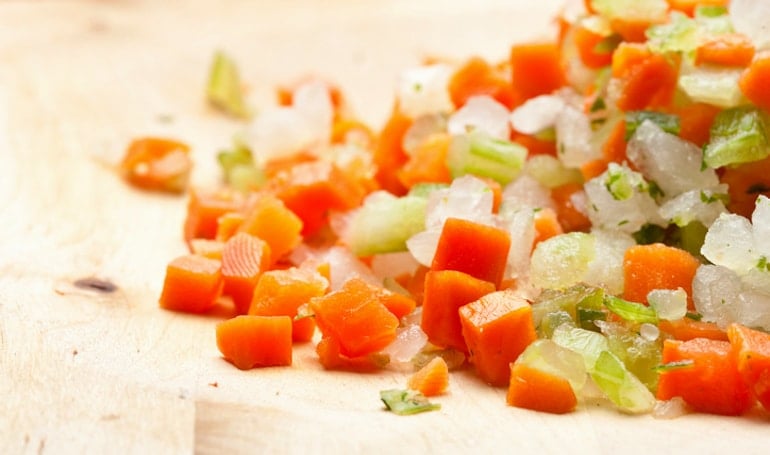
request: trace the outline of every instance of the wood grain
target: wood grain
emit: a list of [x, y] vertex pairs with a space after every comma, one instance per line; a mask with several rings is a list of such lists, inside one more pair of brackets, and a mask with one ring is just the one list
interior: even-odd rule
[[[586, 405], [576, 414], [556, 417], [505, 407], [503, 391], [488, 388], [467, 371], [452, 375], [451, 395], [440, 399], [442, 411], [403, 419], [384, 412], [377, 396], [380, 389], [404, 386], [406, 374], [394, 372], [372, 375], [323, 372], [316, 362], [310, 345], [299, 347], [293, 368], [239, 372], [220, 358], [214, 344], [215, 317], [195, 317], [162, 312], [156, 306], [166, 262], [184, 251], [180, 233], [186, 199], [148, 194], [128, 188], [111, 169], [131, 137], [157, 133], [182, 139], [193, 146], [195, 185], [212, 185], [218, 178], [213, 156], [243, 125], [210, 112], [202, 97], [209, 59], [216, 48], [227, 49], [239, 62], [254, 105], [268, 103], [274, 85], [313, 72], [339, 82], [362, 117], [376, 125], [386, 117], [397, 74], [430, 53], [457, 58], [476, 54], [495, 59], [505, 58], [510, 43], [545, 33], [558, 2], [490, 1], [481, 3], [458, 1], [302, 1], [145, 2], [121, 1], [0, 2], [0, 383], [0, 453], [128, 453], [383, 452], [398, 448], [400, 452], [487, 451], [498, 449], [546, 453], [574, 450], [597, 453], [697, 450], [703, 453], [730, 452], [758, 453], [766, 439], [766, 416], [732, 419], [692, 415], [672, 421], [626, 416]], [[109, 294], [73, 286], [74, 280], [93, 276], [117, 284], [118, 290]]]

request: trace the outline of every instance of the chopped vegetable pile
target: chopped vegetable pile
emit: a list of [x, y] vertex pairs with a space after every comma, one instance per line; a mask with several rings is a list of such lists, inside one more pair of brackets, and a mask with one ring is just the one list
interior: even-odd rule
[[[279, 106], [257, 112], [232, 146], [218, 154], [225, 185], [215, 189], [190, 188], [184, 237], [190, 252], [169, 263], [159, 306], [170, 310], [200, 313], [230, 302], [238, 316], [216, 325], [216, 342], [224, 358], [240, 369], [292, 365], [292, 344], [314, 342], [318, 360], [325, 369], [414, 371], [404, 389], [380, 392], [386, 408], [400, 415], [440, 408], [426, 400], [449, 390], [451, 371], [467, 367], [490, 386], [506, 388], [508, 405], [554, 413], [568, 413], [597, 399], [624, 412], [669, 416], [691, 411], [737, 416], [760, 406], [770, 410], [770, 179], [770, 27], [770, 3], [760, 0], [733, 0], [728, 9], [727, 0], [588, 0], [558, 16], [559, 34], [553, 41], [514, 44], [506, 61], [490, 62], [475, 56], [461, 62], [434, 60], [402, 73], [391, 114], [382, 129], [368, 126], [353, 115], [340, 89], [313, 77], [278, 91]], [[186, 145], [148, 138], [131, 146], [127, 163], [140, 155], [154, 156], [159, 163], [127, 166], [129, 179], [144, 186], [177, 191], [188, 167]], [[235, 117], [249, 116], [234, 62], [219, 52], [213, 64], [208, 93], [212, 105]]]

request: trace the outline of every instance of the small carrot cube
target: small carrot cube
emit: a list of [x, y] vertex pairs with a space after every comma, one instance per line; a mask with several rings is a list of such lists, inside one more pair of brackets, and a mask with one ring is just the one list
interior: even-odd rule
[[126, 180], [133, 185], [139, 188], [150, 190], [181, 193], [186, 189], [192, 167], [192, 161], [189, 156], [189, 147], [181, 142], [169, 139], [152, 137], [144, 137], [131, 142], [120, 165], [121, 172]]
[[744, 381], [758, 400], [766, 410], [770, 410], [770, 334], [751, 329], [736, 323], [729, 326], [727, 331], [732, 348], [733, 355], [737, 360], [737, 367]]
[[247, 216], [238, 228], [240, 232], [245, 232], [264, 240], [270, 247], [272, 262], [276, 262], [289, 252], [302, 241], [301, 233], [303, 226], [302, 220], [293, 212], [287, 208], [281, 200], [269, 194], [259, 194], [248, 210]]
[[189, 244], [193, 238], [211, 239], [215, 239], [217, 231], [219, 218], [229, 212], [239, 211], [242, 207], [243, 201], [236, 193], [228, 191], [220, 191], [208, 192], [193, 188], [190, 192], [190, 196], [187, 208], [186, 218], [184, 224], [184, 239]]
[[660, 374], [656, 398], [664, 400], [679, 396], [695, 410], [702, 412], [724, 415], [739, 415], [747, 411], [753, 403], [750, 391], [739, 373], [737, 360], [731, 352], [730, 342], [697, 338], [689, 341], [665, 340], [662, 355], [663, 364], [684, 361], [691, 362], [691, 364], [663, 371]]
[[624, 290], [623, 297], [628, 300], [645, 303], [649, 292], [656, 289], [666, 289], [675, 290], [680, 287], [686, 291], [688, 296], [688, 308], [693, 310], [692, 293], [692, 282], [700, 262], [691, 254], [684, 250], [659, 243], [644, 245], [635, 245], [626, 250], [623, 263], [624, 281]]
[[495, 386], [507, 386], [510, 381], [510, 363], [515, 361], [528, 345], [537, 338], [534, 325], [530, 303], [509, 290], [489, 294], [460, 308], [459, 313], [462, 326], [462, 333], [470, 354], [469, 359], [482, 379]]
[[278, 366], [287, 366], [292, 364], [291, 318], [287, 316], [263, 316], [241, 315], [219, 323], [216, 328], [216, 339], [218, 348], [225, 358], [238, 368], [244, 370], [257, 367]]
[[238, 233], [225, 243], [222, 254], [222, 274], [224, 281], [224, 294], [230, 296], [239, 314], [246, 314], [252, 301], [254, 289], [261, 274], [268, 269], [270, 262], [270, 249], [266, 242], [254, 236], [244, 233]]
[[468, 351], [462, 331], [458, 309], [464, 305], [480, 298], [485, 295], [495, 291], [495, 285], [462, 272], [450, 270], [444, 271], [429, 271], [425, 276], [425, 281], [421, 321], [421, 327], [428, 337], [431, 343], [441, 347], [451, 348], [464, 352]]
[[510, 109], [518, 103], [510, 81], [503, 76], [503, 72], [496, 68], [480, 57], [472, 57], [463, 64], [451, 77], [448, 86], [450, 97], [455, 107], [460, 108], [472, 97], [485, 95], [493, 98]]
[[544, 42], [542, 43], [523, 43], [512, 46], [510, 54], [511, 69], [514, 92], [520, 97], [519, 103], [539, 95], [549, 94], [565, 85], [566, 81], [565, 71], [561, 62], [560, 52], [557, 43]]
[[449, 384], [449, 370], [446, 362], [442, 357], [437, 356], [419, 370], [410, 376], [408, 380], [407, 385], [410, 389], [418, 391], [428, 397], [444, 394]]
[[[312, 269], [290, 268], [291, 269], [267, 271], [260, 276], [253, 293], [249, 314], [270, 316], [275, 315], [284, 315], [294, 318], [300, 306], [307, 303], [311, 298], [323, 295], [328, 287], [328, 281], [318, 272]], [[305, 342], [311, 339], [315, 329], [314, 318], [308, 317], [292, 321], [292, 335], [293, 341]]]
[[358, 357], [378, 352], [395, 340], [399, 321], [383, 303], [383, 289], [369, 284], [358, 278], [354, 278], [349, 280], [337, 291], [310, 300], [309, 305], [315, 316], [316, 324], [324, 336], [339, 342], [341, 354], [348, 357]]
[[510, 243], [510, 235], [504, 230], [470, 221], [456, 218], [448, 218], [445, 222], [431, 266], [431, 270], [454, 270], [466, 273], [476, 278], [493, 283], [496, 288], [500, 286], [505, 271]]
[[213, 307], [220, 296], [223, 288], [223, 280], [220, 261], [196, 255], [186, 255], [174, 259], [167, 267], [162, 293], [159, 300], [160, 307], [169, 310], [194, 313], [202, 313]]
[[558, 414], [571, 413], [577, 405], [577, 397], [568, 380], [522, 363], [511, 363], [510, 368], [510, 380], [506, 400], [509, 405], [538, 411]]

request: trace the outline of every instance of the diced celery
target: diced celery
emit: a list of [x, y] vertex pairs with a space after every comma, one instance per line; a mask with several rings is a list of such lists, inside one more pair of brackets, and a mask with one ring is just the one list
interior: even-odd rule
[[539, 339], [529, 345], [520, 355], [515, 362], [518, 364], [523, 364], [533, 368], [568, 380], [572, 388], [575, 392], [579, 392], [583, 387], [587, 379], [587, 372], [581, 355], [567, 348], [560, 346], [551, 340]]
[[[656, 326], [651, 324], [633, 325], [617, 322], [600, 322], [602, 334], [607, 337], [610, 352], [617, 356], [629, 371], [637, 377], [648, 389], [653, 390], [657, 387], [658, 376], [653, 369], [662, 361], [662, 339], [659, 335], [660, 333]], [[652, 332], [651, 334], [645, 332]]]
[[680, 52], [686, 54], [693, 53], [699, 43], [698, 29], [695, 21], [682, 13], [675, 11], [670, 14], [670, 20], [666, 23], [651, 26], [647, 29], [646, 34], [648, 41], [648, 45], [652, 51], [657, 53], [674, 52]]
[[[536, 327], [547, 314], [558, 312], [565, 312], [570, 319], [574, 322], [576, 318], [578, 306], [582, 304], [584, 308], [593, 307], [593, 305], [582, 302], [587, 301], [595, 302], [597, 295], [601, 295], [603, 289], [579, 283], [562, 289], [544, 289], [532, 304], [533, 319]], [[599, 297], [598, 305], [601, 305], [601, 297]]]
[[538, 334], [541, 338], [550, 339], [557, 328], [565, 324], [570, 327], [575, 327], [575, 322], [567, 311], [560, 310], [557, 311], [546, 313], [541, 319], [537, 327]]
[[654, 309], [640, 303], [628, 301], [612, 295], [606, 295], [604, 298], [604, 305], [612, 312], [619, 316], [626, 321], [637, 323], [650, 323], [655, 324], [659, 321]]
[[533, 284], [538, 287], [556, 289], [567, 287], [582, 281], [589, 268], [589, 263], [594, 260], [595, 252], [595, 238], [590, 234], [579, 232], [571, 232], [552, 237], [544, 241], [539, 242], [532, 253], [530, 273]]
[[207, 97], [210, 103], [218, 108], [231, 115], [242, 118], [247, 118], [250, 114], [245, 104], [238, 68], [233, 60], [221, 50], [215, 53], [210, 70], [207, 88]]
[[653, 23], [659, 22], [666, 17], [666, 13], [669, 7], [665, 0], [591, 0], [592, 8], [599, 14], [608, 19], [634, 19], [642, 21], [649, 21]]
[[730, 33], [734, 32], [734, 28], [730, 16], [729, 16], [727, 7], [720, 5], [699, 5], [695, 8], [693, 17], [698, 24], [699, 28], [709, 33], [714, 34]]
[[477, 129], [467, 134], [454, 136], [450, 146], [447, 158], [447, 165], [454, 178], [467, 174], [490, 178], [504, 185], [510, 182], [518, 176], [522, 169], [527, 155], [527, 149], [521, 145], [505, 140], [494, 138]]
[[424, 183], [418, 183], [412, 186], [408, 192], [408, 196], [428, 198], [432, 192], [436, 190], [445, 189], [449, 187], [449, 185], [445, 183], [440, 183], [426, 182]]
[[602, 352], [609, 350], [609, 346], [607, 338], [603, 335], [599, 333], [566, 325], [562, 325], [555, 330], [553, 334], [552, 340], [559, 345], [578, 353], [582, 356], [587, 370], [590, 371], [594, 368], [596, 362]]
[[220, 151], [217, 156], [218, 161], [222, 169], [224, 181], [241, 192], [254, 189], [264, 184], [266, 178], [262, 170], [256, 167], [251, 150], [244, 144], [240, 140], [236, 139], [232, 149]]
[[610, 400], [621, 409], [630, 413], [646, 413], [652, 410], [656, 402], [655, 398], [645, 385], [641, 383], [637, 377], [627, 370], [622, 361], [613, 354], [607, 351], [602, 351], [598, 357], [593, 369], [589, 369], [589, 375]]
[[634, 194], [634, 187], [637, 183], [631, 178], [632, 174], [626, 173], [622, 167], [612, 167], [607, 170], [605, 185], [608, 191], [613, 197], [615, 200], [622, 201], [631, 198]]
[[702, 65], [695, 68], [683, 62], [678, 83], [683, 92], [694, 102], [701, 102], [724, 108], [732, 108], [744, 103], [745, 99], [738, 84], [743, 68], [737, 68], [709, 66]]
[[630, 111], [625, 114], [626, 130], [626, 134], [625, 138], [627, 142], [631, 138], [638, 127], [646, 120], [650, 120], [664, 131], [671, 134], [678, 135], [680, 130], [680, 118], [676, 115], [653, 111]]
[[369, 196], [359, 211], [355, 213], [349, 225], [346, 237], [352, 252], [358, 256], [364, 256], [406, 250], [406, 239], [425, 229], [425, 213], [427, 205], [427, 199], [423, 197], [409, 196], [398, 198], [391, 196], [384, 192], [379, 192], [375, 197]]
[[711, 168], [717, 168], [727, 165], [757, 161], [766, 157], [770, 154], [767, 135], [768, 121], [768, 115], [758, 108], [750, 106], [743, 106], [720, 112], [716, 117], [710, 131], [710, 140], [704, 149], [704, 163]]
[[567, 167], [559, 160], [554, 156], [543, 154], [531, 156], [526, 162], [525, 167], [525, 172], [547, 188], [554, 188], [569, 183], [582, 183], [582, 175], [578, 169]]

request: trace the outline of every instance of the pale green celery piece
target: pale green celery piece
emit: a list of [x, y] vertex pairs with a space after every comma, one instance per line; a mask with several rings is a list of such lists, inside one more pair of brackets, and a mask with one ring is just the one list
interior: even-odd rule
[[646, 120], [650, 120], [664, 131], [674, 135], [678, 135], [680, 131], [680, 118], [676, 115], [653, 111], [630, 111], [625, 114], [626, 130], [625, 138], [627, 142], [633, 135], [638, 127]]
[[544, 315], [537, 326], [537, 330], [539, 338], [550, 339], [552, 338], [554, 333], [557, 328], [565, 324], [569, 327], [575, 327], [575, 322], [567, 311], [559, 310], [558, 311], [550, 312]]
[[645, 338], [639, 334], [639, 324], [628, 324], [617, 322], [601, 322], [602, 333], [607, 337], [610, 351], [620, 359], [628, 370], [633, 374], [651, 391], [657, 389], [658, 377], [655, 368], [660, 364], [662, 357], [662, 337], [651, 339]]
[[669, 6], [666, 0], [592, 0], [591, 5], [596, 12], [608, 19], [620, 18], [644, 20], [649, 20], [653, 21], [665, 19]]
[[686, 225], [679, 228], [679, 247], [696, 257], [702, 258], [700, 251], [702, 246], [703, 246], [708, 228], [700, 222], [696, 221], [692, 221]]
[[426, 183], [418, 183], [412, 186], [408, 192], [408, 196], [428, 198], [432, 192], [437, 190], [444, 189], [448, 188], [450, 184], [442, 183], [424, 182]]
[[652, 26], [647, 29], [646, 34], [648, 41], [648, 45], [653, 52], [658, 53], [664, 53], [671, 52], [680, 53], [689, 56], [693, 53], [699, 44], [699, 36], [697, 23], [686, 15], [677, 11], [673, 11], [670, 15], [670, 21], [666, 23]]
[[724, 6], [718, 5], [700, 5], [695, 8], [693, 17], [700, 28], [709, 33], [714, 34], [734, 33], [734, 29], [728, 13], [728, 9]]
[[384, 390], [380, 392], [380, 397], [388, 410], [398, 415], [410, 415], [423, 412], [438, 410], [441, 408], [441, 404], [436, 404], [429, 402], [425, 396], [418, 392], [410, 390], [402, 390], [392, 389], [390, 390]]
[[469, 174], [477, 176], [490, 178], [504, 185], [515, 179], [521, 171], [527, 156], [527, 149], [521, 145], [505, 140], [492, 137], [479, 130], [475, 130], [467, 134], [455, 136], [452, 139], [447, 158], [447, 165], [453, 178]]
[[656, 402], [655, 398], [646, 386], [624, 366], [623, 362], [610, 352], [605, 350], [598, 357], [593, 369], [589, 369], [589, 374], [597, 385], [612, 402], [622, 410], [634, 414], [651, 412]]
[[228, 114], [241, 118], [248, 118], [250, 113], [246, 106], [243, 93], [238, 69], [236, 64], [228, 55], [221, 51], [217, 51], [214, 56], [210, 69], [207, 90], [207, 98], [211, 104]]
[[565, 312], [573, 322], [576, 320], [576, 310], [578, 303], [594, 292], [596, 288], [580, 283], [565, 288], [555, 289], [544, 289], [535, 300], [532, 305], [533, 320], [536, 326], [540, 323], [540, 320], [550, 313], [561, 312]]
[[558, 235], [538, 243], [531, 256], [530, 275], [534, 285], [542, 288], [553, 289], [559, 289], [567, 287], [582, 281], [588, 271], [590, 262], [594, 260], [596, 251], [595, 244], [595, 237], [591, 234], [579, 232], [572, 232]]
[[570, 183], [582, 183], [583, 179], [581, 172], [577, 169], [567, 167], [556, 157], [544, 154], [531, 156], [525, 163], [525, 172], [547, 188], [553, 188]]
[[732, 108], [746, 102], [738, 84], [743, 68], [735, 68], [703, 65], [696, 67], [683, 62], [681, 66], [678, 86], [691, 101], [710, 104], [723, 108]]
[[577, 393], [582, 389], [586, 382], [587, 378], [587, 372], [581, 355], [550, 340], [544, 339], [538, 339], [529, 345], [516, 360], [515, 364], [522, 364], [541, 371], [566, 379], [570, 384], [573, 390]]
[[347, 240], [352, 252], [358, 256], [367, 256], [384, 253], [400, 251], [407, 251], [406, 243], [407, 239], [425, 229], [425, 213], [427, 205], [427, 198], [414, 196], [406, 196], [399, 198], [378, 198], [374, 200], [367, 200], [362, 207], [353, 217], [350, 223], [347, 236]]
[[587, 370], [591, 371], [600, 355], [604, 351], [609, 351], [609, 345], [606, 337], [599, 333], [566, 325], [562, 325], [555, 330], [551, 339], [557, 344], [580, 354], [583, 358]]
[[767, 135], [768, 121], [768, 115], [758, 108], [751, 106], [742, 106], [736, 108], [724, 110], [717, 115], [711, 128], [709, 142], [704, 149], [704, 162], [706, 166], [713, 168], [761, 160], [770, 154], [770, 148]]
[[640, 324], [645, 323], [657, 324], [658, 320], [658, 316], [653, 308], [644, 305], [640, 303], [628, 301], [611, 295], [605, 295], [604, 300], [604, 304], [607, 309], [619, 316], [626, 321]]

